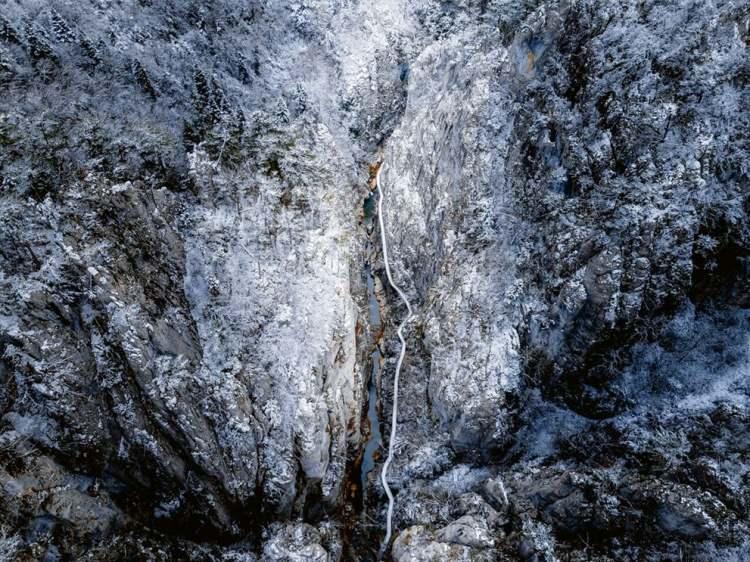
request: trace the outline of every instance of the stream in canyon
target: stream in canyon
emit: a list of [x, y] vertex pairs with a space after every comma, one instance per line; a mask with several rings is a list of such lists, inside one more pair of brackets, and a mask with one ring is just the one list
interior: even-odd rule
[[[369, 474], [374, 468], [382, 442], [379, 413], [378, 392], [377, 388], [380, 375], [382, 355], [377, 342], [374, 350], [370, 355], [370, 373], [368, 381], [368, 396], [367, 419], [369, 430], [369, 437], [365, 446], [360, 472], [362, 491], [366, 490], [367, 478]], [[368, 264], [367, 268], [367, 281], [370, 324], [376, 332], [380, 330], [380, 312], [374, 289], [374, 277]]]
[[[375, 287], [375, 277], [369, 260], [364, 269], [364, 273], [366, 278], [370, 333], [372, 340], [373, 348], [370, 354], [369, 368], [367, 408], [367, 417], [368, 437], [363, 454], [360, 469], [360, 483], [363, 495], [367, 489], [367, 479], [370, 472], [374, 469], [382, 443], [380, 413], [378, 395], [378, 386], [380, 378], [382, 356], [379, 345], [379, 341], [382, 334], [382, 324], [379, 303], [377, 299]], [[373, 231], [376, 206], [376, 195], [373, 191], [365, 200], [363, 206], [365, 225], [370, 235]]]

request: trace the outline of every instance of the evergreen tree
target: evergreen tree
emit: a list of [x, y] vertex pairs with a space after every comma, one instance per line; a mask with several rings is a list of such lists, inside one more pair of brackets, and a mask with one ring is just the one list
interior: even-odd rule
[[221, 121], [225, 114], [232, 112], [224, 94], [223, 90], [216, 80], [213, 76], [211, 82], [212, 100], [212, 105], [210, 109], [211, 113], [211, 121], [214, 123]]
[[26, 21], [25, 30], [29, 54], [34, 61], [47, 59], [57, 63], [57, 58], [46, 37], [43, 31], [30, 21]]
[[288, 107], [286, 102], [283, 97], [280, 97], [277, 103], [276, 111], [275, 112], [275, 116], [280, 123], [284, 124], [288, 124], [290, 121], [290, 115]]
[[17, 33], [11, 24], [4, 17], [0, 16], [0, 40], [7, 43], [11, 43], [20, 44], [20, 39]]
[[243, 58], [237, 65], [237, 78], [244, 84], [249, 86], [252, 82], [252, 78], [248, 70], [246, 62]]
[[192, 96], [192, 101], [193, 107], [198, 114], [202, 116], [211, 101], [211, 89], [208, 81], [204, 73], [200, 69], [196, 69], [193, 78], [194, 84]]
[[136, 60], [133, 64], [133, 71], [137, 83], [152, 99], [156, 99], [157, 95], [157, 92], [146, 70], [140, 61]]
[[0, 46], [0, 84], [2, 84], [8, 80], [12, 76], [13, 72], [13, 66], [11, 63], [12, 59], [10, 53], [8, 53], [6, 49]]
[[225, 120], [222, 124], [222, 137], [223, 143], [220, 154], [221, 162], [226, 165], [235, 166], [240, 165], [245, 127], [245, 115], [240, 111], [234, 111], [225, 116]]
[[296, 115], [300, 115], [307, 109], [308, 105], [308, 101], [307, 94], [301, 84], [297, 84], [295, 92], [295, 105]]
[[63, 43], [71, 43], [75, 42], [75, 34], [65, 20], [56, 10], [52, 9], [50, 17], [52, 24], [52, 30], [59, 41]]
[[85, 55], [91, 60], [93, 65], [96, 66], [103, 62], [100, 49], [90, 40], [85, 36], [81, 38], [79, 44]]

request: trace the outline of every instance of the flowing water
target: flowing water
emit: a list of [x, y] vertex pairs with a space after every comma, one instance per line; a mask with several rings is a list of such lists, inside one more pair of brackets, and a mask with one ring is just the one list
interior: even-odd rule
[[[375, 466], [376, 456], [382, 444], [378, 403], [377, 385], [380, 378], [381, 360], [381, 354], [377, 344], [370, 356], [370, 374], [368, 382], [368, 406], [367, 417], [369, 428], [369, 437], [365, 447], [361, 467], [361, 484], [362, 490], [366, 490], [367, 476]], [[380, 312], [374, 289], [374, 280], [371, 270], [368, 264], [367, 269], [368, 276], [367, 281], [370, 318], [370, 324], [376, 332], [380, 329]]]
[[[382, 445], [381, 425], [379, 413], [378, 386], [380, 375], [382, 355], [380, 351], [378, 339], [382, 328], [380, 309], [375, 290], [375, 278], [369, 262], [365, 267], [369, 315], [369, 323], [373, 337], [374, 348], [370, 356], [370, 370], [368, 382], [368, 395], [367, 418], [369, 429], [369, 436], [365, 446], [360, 469], [360, 483], [363, 493], [367, 488], [367, 479], [370, 472], [374, 469], [379, 451]], [[373, 192], [364, 202], [364, 216], [367, 228], [371, 232], [373, 227], [376, 204], [376, 196]]]

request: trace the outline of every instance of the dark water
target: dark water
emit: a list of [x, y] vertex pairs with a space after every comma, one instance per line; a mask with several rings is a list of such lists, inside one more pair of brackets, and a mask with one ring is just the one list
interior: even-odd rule
[[[382, 444], [378, 403], [377, 385], [380, 375], [381, 353], [377, 346], [370, 356], [370, 374], [368, 382], [368, 403], [367, 418], [370, 430], [368, 440], [365, 446], [360, 470], [362, 491], [366, 489], [367, 478], [370, 472], [375, 467], [376, 455]], [[370, 325], [375, 333], [379, 331], [381, 322], [379, 306], [375, 295], [373, 274], [368, 264], [366, 268]]]
[[369, 230], [373, 225], [373, 220], [375, 215], [377, 203], [377, 195], [373, 190], [368, 196], [365, 200], [363, 204], [364, 216], [366, 222]]
[[[380, 378], [381, 354], [376, 341], [375, 346], [370, 356], [370, 372], [367, 386], [368, 390], [368, 399], [367, 420], [369, 427], [369, 437], [365, 445], [360, 468], [360, 482], [362, 491], [366, 490], [367, 478], [369, 474], [375, 467], [377, 454], [382, 444], [381, 427], [379, 415], [378, 391], [377, 386]], [[369, 262], [365, 267], [365, 274], [367, 282], [367, 288], [369, 319], [372, 334], [379, 334], [381, 327], [380, 309], [375, 293], [375, 279]], [[365, 200], [363, 205], [364, 215], [368, 230], [372, 232], [376, 210], [377, 200], [376, 192], [372, 192]]]

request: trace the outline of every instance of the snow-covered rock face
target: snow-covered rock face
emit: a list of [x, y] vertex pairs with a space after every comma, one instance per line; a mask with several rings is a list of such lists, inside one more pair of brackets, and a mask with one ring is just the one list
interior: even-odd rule
[[[360, 312], [365, 234], [359, 223], [375, 141], [381, 139], [398, 115], [405, 85], [397, 52], [410, 25], [399, 2], [384, 3], [377, 11], [368, 3], [181, 2], [116, 6], [98, 2], [42, 9], [32, 2], [10, 2], [2, 15], [0, 44], [1, 84], [9, 93], [2, 108], [2, 204], [8, 227], [3, 230], [2, 295], [3, 388], [0, 403], [13, 448], [30, 440], [45, 447], [44, 454], [73, 470], [106, 480], [119, 520], [180, 536], [233, 539], [259, 536], [264, 521], [339, 510], [348, 485], [345, 480], [360, 447], [366, 346]], [[31, 501], [23, 513], [37, 514], [39, 507]]]
[[509, 185], [503, 173], [513, 115], [499, 109], [511, 101], [509, 87], [495, 83], [498, 75], [510, 76], [510, 55], [494, 30], [474, 27], [428, 46], [412, 64], [407, 106], [399, 126], [389, 140], [385, 157], [388, 167], [384, 176], [388, 201], [386, 216], [394, 241], [394, 269], [419, 300], [425, 328], [425, 347], [430, 356], [429, 392], [434, 410], [451, 434], [455, 449], [498, 446], [508, 442], [510, 429], [505, 414], [505, 394], [517, 392], [520, 380], [519, 337], [512, 322], [514, 301], [504, 298], [514, 281], [512, 264], [517, 260], [509, 244], [510, 230], [502, 220]]
[[[9, 0], [0, 20], [0, 559], [318, 560], [365, 559], [379, 547], [384, 502], [373, 472], [359, 491], [368, 362], [378, 331], [368, 324], [365, 264], [383, 279], [376, 238], [361, 218], [370, 165], [381, 159], [391, 268], [415, 307], [401, 383], [400, 428], [389, 482], [397, 493], [393, 560], [597, 559], [608, 560], [748, 559], [750, 251], [748, 152], [750, 8], [741, 1], [385, 0], [111, 2], [94, 0], [48, 6], [29, 0]], [[400, 301], [383, 283], [382, 420], [390, 419]]]
[[[235, 470], [231, 477], [236, 486], [251, 484], [250, 494], [255, 494], [256, 473], [245, 474], [248, 460], [269, 471], [262, 484], [264, 500], [280, 513], [291, 513], [293, 500], [304, 490], [298, 489], [298, 479], [319, 484], [323, 502], [335, 504], [338, 498], [347, 457], [347, 431], [353, 432], [352, 441], [357, 444], [362, 382], [356, 364], [356, 308], [352, 299], [351, 263], [356, 259], [356, 196], [352, 196], [350, 177], [338, 171], [354, 164], [341, 160], [326, 126], [314, 128], [299, 126], [280, 138], [265, 137], [260, 158], [273, 158], [280, 141], [291, 145], [278, 160], [278, 172], [269, 176], [263, 170], [226, 185], [211, 184], [215, 165], [205, 154], [193, 153], [195, 182], [211, 188], [201, 190], [201, 203], [183, 216], [186, 253], [185, 289], [197, 326], [204, 357], [196, 377], [208, 388], [215, 403], [212, 412], [223, 428], [221, 450]], [[217, 203], [230, 190], [238, 199]]]

